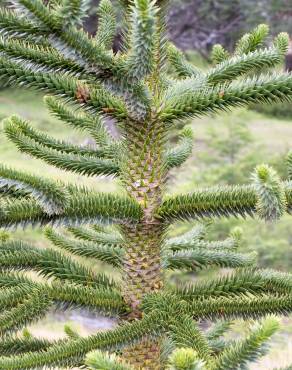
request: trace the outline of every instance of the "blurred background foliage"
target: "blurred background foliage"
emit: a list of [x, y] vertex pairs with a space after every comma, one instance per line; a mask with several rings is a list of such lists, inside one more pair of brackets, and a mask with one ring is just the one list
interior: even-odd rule
[[[189, 192], [195, 187], [220, 184], [241, 184], [249, 182], [251, 173], [257, 164], [267, 163], [273, 166], [282, 177], [286, 177], [285, 158], [292, 145], [292, 103], [288, 103], [260, 106], [252, 106], [248, 109], [240, 109], [215, 117], [211, 115], [202, 119], [188, 122], [195, 132], [195, 148], [192, 156], [178, 174], [173, 173], [169, 186], [169, 192]], [[229, 50], [233, 48], [236, 40], [241, 35], [260, 23], [267, 23], [271, 30], [271, 37], [281, 31], [287, 31], [292, 38], [292, 0], [177, 0], [172, 2], [168, 16], [169, 22], [168, 33], [175, 44], [186, 52], [187, 58], [203, 69], [210, 62], [210, 53], [212, 45], [219, 42]], [[246, 250], [257, 250], [259, 266], [288, 271], [292, 271], [292, 234], [291, 219], [285, 217], [276, 224], [266, 224], [258, 220], [245, 220], [231, 219], [212, 222], [209, 227], [210, 239], [225, 238], [233, 227], [239, 226], [243, 229], [244, 241], [242, 248]], [[50, 116], [42, 104], [42, 95], [5, 87], [5, 81], [1, 81], [0, 102], [0, 119], [16, 113], [32, 121], [35, 127], [58, 138], [63, 138], [74, 143], [87, 143], [88, 137], [72, 131]], [[67, 181], [90, 182], [91, 186], [104, 191], [112, 191], [116, 186], [115, 182], [108, 179], [94, 180], [63, 172], [18, 152], [14, 146], [6, 140], [0, 124], [0, 155], [1, 161], [16, 168], [50, 176]], [[272, 369], [292, 362], [292, 319], [285, 321], [285, 329], [276, 337], [273, 351], [252, 369]], [[17, 236], [44, 246], [48, 243], [39, 229], [17, 230]], [[91, 319], [88, 325], [78, 322], [81, 315], [72, 317], [59, 317], [59, 321], [68, 322], [84, 332], [95, 331], [97, 327]], [[84, 27], [89, 33], [94, 34], [98, 21], [96, 14], [98, 0], [92, 0], [90, 16], [85, 20]], [[34, 328], [35, 332], [43, 334], [52, 323], [48, 317], [40, 326]], [[291, 49], [281, 69], [292, 70], [292, 51]], [[114, 0], [119, 17], [122, 18], [118, 0]], [[120, 32], [116, 37], [115, 50], [119, 49]], [[0, 0], [0, 6], [7, 6], [7, 2]], [[177, 135], [173, 135], [173, 142], [177, 140]], [[62, 329], [54, 327], [56, 333]], [[177, 132], [181, 128], [178, 123]], [[100, 321], [101, 328], [104, 323]]]

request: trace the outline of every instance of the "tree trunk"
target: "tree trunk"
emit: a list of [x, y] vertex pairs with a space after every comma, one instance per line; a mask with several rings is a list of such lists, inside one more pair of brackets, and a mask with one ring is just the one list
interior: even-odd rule
[[[137, 200], [142, 206], [144, 213], [142, 221], [135, 225], [129, 226], [124, 226], [125, 248], [123, 286], [123, 295], [131, 310], [127, 318], [129, 320], [140, 319], [143, 314], [140, 305], [145, 295], [151, 292], [160, 290], [163, 286], [163, 278], [161, 264], [161, 246], [163, 241], [164, 227], [160, 221], [154, 217], [154, 211], [161, 202], [161, 191], [164, 178], [162, 158], [163, 136], [163, 130], [159, 123], [152, 120], [147, 123], [142, 123], [136, 128], [137, 122], [133, 123], [127, 138], [127, 149], [129, 160], [123, 180], [129, 195]], [[123, 357], [137, 369], [157, 370], [161, 368], [159, 344], [152, 339], [146, 339], [136, 345], [125, 349]]]

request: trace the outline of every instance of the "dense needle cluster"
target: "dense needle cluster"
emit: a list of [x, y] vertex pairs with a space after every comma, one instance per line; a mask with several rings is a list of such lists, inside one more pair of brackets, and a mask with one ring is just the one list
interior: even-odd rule
[[[94, 38], [88, 35], [80, 28], [88, 8], [87, 0], [52, 0], [45, 4], [40, 0], [14, 0], [11, 8], [0, 10], [0, 77], [10, 84], [47, 92], [45, 103], [52, 114], [74, 129], [84, 131], [94, 139], [96, 146], [79, 146], [56, 139], [36, 130], [21, 117], [13, 116], [4, 122], [4, 132], [20, 151], [61, 169], [86, 176], [109, 176], [119, 179], [119, 193], [102, 193], [86, 187], [58, 182], [15, 170], [4, 165], [0, 165], [0, 227], [4, 229], [37, 225], [45, 227], [45, 232], [54, 247], [43, 249], [1, 234], [0, 251], [0, 369], [82, 368], [119, 370], [142, 369], [206, 369], [211, 370], [242, 369], [265, 353], [267, 341], [279, 326], [272, 314], [286, 314], [292, 311], [292, 275], [255, 268], [255, 254], [238, 253], [237, 249], [241, 239], [241, 232], [235, 229], [225, 241], [209, 241], [206, 237], [205, 220], [221, 217], [258, 217], [268, 222], [278, 220], [284, 213], [292, 213], [292, 155], [287, 156], [288, 179], [283, 181], [269, 165], [259, 165], [245, 186], [223, 186], [195, 189], [191, 193], [165, 196], [170, 171], [182, 165], [191, 154], [193, 139], [191, 129], [184, 127], [176, 145], [169, 140], [176, 121], [218, 112], [251, 103], [284, 101], [292, 98], [292, 74], [266, 72], [283, 61], [288, 43], [287, 34], [279, 34], [267, 48], [263, 46], [269, 29], [263, 24], [240, 39], [232, 56], [220, 44], [213, 47], [214, 65], [206, 72], [189, 63], [181, 52], [167, 40], [165, 29], [165, 3], [146, 0], [136, 0], [124, 3], [124, 43], [121, 51], [115, 54], [110, 49], [116, 32], [115, 11], [109, 0], [101, 0], [99, 7], [99, 27]], [[67, 339], [54, 341], [33, 337], [25, 327], [56, 307], [83, 306], [106, 315], [119, 317], [119, 326], [84, 338], [66, 327]], [[176, 283], [169, 279], [170, 271], [197, 271], [215, 266], [229, 269], [212, 278]], [[237, 341], [221, 338], [234, 318], [261, 318], [252, 326], [248, 336]], [[120, 279], [96, 272], [83, 263], [84, 259], [102, 261], [120, 273]], [[185, 234], [169, 237], [168, 228], [178, 221], [192, 221], [197, 224]], [[120, 132], [119, 139], [113, 138], [105, 123], [113, 119]], [[216, 321], [206, 332], [200, 324], [205, 320]], [[32, 279], [31, 271], [38, 272], [38, 280]]]

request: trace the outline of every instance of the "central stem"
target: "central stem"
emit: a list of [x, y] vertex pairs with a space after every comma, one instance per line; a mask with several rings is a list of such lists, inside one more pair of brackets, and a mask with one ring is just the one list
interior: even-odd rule
[[144, 296], [147, 294], [161, 289], [163, 285], [163, 279], [161, 267], [160, 247], [162, 239], [163, 230], [160, 224], [154, 225], [144, 222], [132, 227], [126, 227], [127, 239], [127, 246], [124, 261], [123, 275], [124, 283], [124, 298], [131, 309], [130, 318], [133, 319], [142, 317], [142, 313], [140, 308], [140, 304]]
[[[135, 225], [128, 225], [123, 228], [125, 240], [125, 254], [123, 268], [123, 295], [131, 310], [128, 316], [129, 320], [142, 318], [142, 313], [140, 305], [145, 295], [152, 292], [160, 290], [163, 286], [163, 275], [161, 265], [161, 248], [164, 232], [164, 225], [155, 216], [155, 210], [160, 205], [162, 188], [164, 177], [162, 153], [163, 149], [163, 129], [158, 122], [152, 121], [139, 124], [131, 122], [127, 128], [127, 148], [128, 162], [124, 172], [124, 180], [129, 196], [136, 199], [143, 209], [143, 219]], [[139, 344], [124, 351], [124, 357], [137, 368], [153, 370], [160, 369], [160, 354], [158, 343], [148, 340], [144, 340]]]

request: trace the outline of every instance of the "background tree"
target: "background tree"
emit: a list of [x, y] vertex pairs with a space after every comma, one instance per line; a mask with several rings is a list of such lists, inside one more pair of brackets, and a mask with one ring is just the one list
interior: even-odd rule
[[224, 45], [228, 50], [232, 50], [235, 43], [240, 34], [247, 32], [260, 23], [265, 23], [269, 25], [271, 29], [271, 33], [274, 35], [281, 31], [292, 33], [292, 20], [291, 5], [289, 0], [263, 0], [259, 1], [247, 0], [226, 0], [222, 1], [218, 0], [187, 0], [175, 2], [169, 13], [169, 29], [171, 38], [176, 45], [185, 50], [195, 50], [209, 60], [209, 54], [213, 44], [219, 43]]
[[[292, 98], [292, 77], [288, 74], [252, 74], [281, 63], [287, 50], [288, 38], [286, 34], [278, 34], [270, 48], [262, 50], [261, 45], [267, 33], [266, 26], [260, 26], [239, 41], [234, 54], [230, 56], [220, 45], [214, 48], [213, 57], [217, 64], [205, 73], [186, 61], [182, 53], [165, 39], [164, 3], [157, 5], [147, 0], [136, 0], [132, 5], [124, 4], [127, 23], [123, 52], [115, 54], [110, 49], [116, 31], [114, 11], [110, 2], [103, 0], [99, 7], [99, 29], [94, 37], [88, 36], [80, 27], [88, 5], [86, 1], [56, 1], [45, 6], [41, 0], [14, 0], [14, 10], [1, 10], [0, 25], [4, 37], [1, 41], [0, 76], [16, 85], [43, 90], [50, 94], [44, 100], [52, 113], [75, 129], [86, 130], [96, 141], [97, 147], [81, 147], [44, 135], [18, 116], [13, 116], [5, 122], [5, 133], [21, 151], [62, 169], [89, 176], [115, 176], [120, 180], [121, 194], [99, 193], [89, 188], [57, 182], [0, 166], [1, 181], [0, 226], [4, 228], [32, 225], [48, 226], [46, 235], [58, 249], [39, 249], [25, 243], [2, 236], [0, 251], [1, 318], [0, 323], [2, 353], [0, 369], [21, 369], [82, 366], [86, 353], [95, 349], [112, 352], [121, 351], [123, 360], [114, 355], [98, 352], [87, 357], [86, 364], [92, 368], [143, 369], [179, 368], [235, 369], [263, 354], [265, 342], [278, 326], [272, 317], [255, 327], [247, 338], [223, 347], [211, 341], [218, 339], [225, 328], [204, 334], [195, 322], [205, 319], [251, 317], [255, 318], [272, 313], [286, 313], [291, 311], [291, 275], [251, 268], [256, 260], [254, 254], [241, 254], [234, 251], [238, 244], [238, 232], [223, 242], [209, 242], [204, 239], [200, 227], [173, 239], [166, 234], [170, 226], [177, 221], [199, 221], [207, 218], [257, 215], [266, 222], [276, 220], [292, 209], [292, 191], [291, 180], [282, 181], [271, 167], [264, 165], [256, 167], [251, 185], [197, 188], [191, 193], [165, 197], [165, 190], [170, 170], [183, 164], [192, 150], [192, 132], [184, 127], [177, 145], [169, 147], [168, 136], [174, 126], [175, 121], [217, 112], [252, 102], [279, 101]], [[43, 316], [53, 306], [61, 303], [89, 306], [106, 314], [119, 316], [123, 324], [110, 331], [83, 338], [67, 329], [68, 339], [53, 343], [33, 338], [26, 332], [20, 337], [14, 334], [18, 329]], [[202, 269], [211, 265], [238, 268], [232, 273], [193, 284], [174, 286], [167, 279], [166, 271]], [[105, 261], [121, 272], [122, 282], [93, 270], [74, 260], [74, 255]], [[103, 123], [109, 117], [114, 120], [121, 133], [120, 140], [114, 140]], [[43, 280], [35, 280], [22, 271], [37, 271]], [[65, 226], [70, 234], [57, 232], [53, 227]], [[176, 73], [176, 78], [167, 74], [169, 64]], [[291, 179], [291, 154], [287, 162]]]

